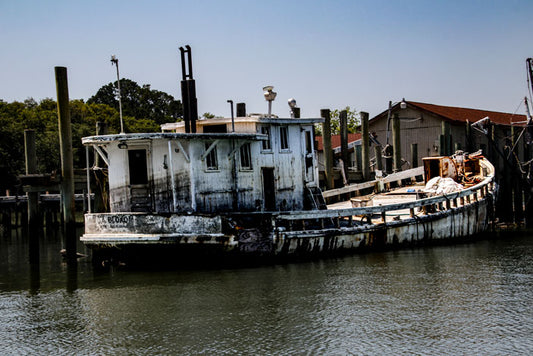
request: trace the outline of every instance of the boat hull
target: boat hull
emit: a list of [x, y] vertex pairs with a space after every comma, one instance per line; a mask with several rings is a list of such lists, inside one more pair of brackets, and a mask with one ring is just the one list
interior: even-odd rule
[[[456, 207], [437, 209], [433, 212], [396, 219], [392, 217], [379, 224], [365, 216], [352, 216], [349, 224], [347, 219], [338, 220], [328, 219], [305, 219], [289, 225], [281, 223], [279, 214], [256, 213], [233, 215], [185, 215], [177, 214], [163, 215], [140, 213], [110, 213], [86, 215], [86, 233], [80, 238], [86, 245], [93, 249], [95, 260], [147, 261], [166, 262], [189, 262], [193, 260], [200, 262], [216, 263], [223, 261], [306, 258], [404, 247], [417, 245], [453, 242], [465, 240], [488, 230], [492, 214], [492, 195], [488, 194], [484, 198]], [[296, 230], [295, 225], [302, 227]]]

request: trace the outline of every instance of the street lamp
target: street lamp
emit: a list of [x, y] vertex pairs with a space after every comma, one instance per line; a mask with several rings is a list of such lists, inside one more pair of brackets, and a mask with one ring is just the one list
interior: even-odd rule
[[121, 98], [120, 79], [119, 73], [118, 58], [117, 59], [115, 55], [112, 55], [111, 58], [112, 65], [114, 64], [116, 65], [117, 73], [117, 81], [118, 91], [119, 109], [119, 113], [121, 130], [120, 134], [124, 134], [124, 129], [122, 111]]

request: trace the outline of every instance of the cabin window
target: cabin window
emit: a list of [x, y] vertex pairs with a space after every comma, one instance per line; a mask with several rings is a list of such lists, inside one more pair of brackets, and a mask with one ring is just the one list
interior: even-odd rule
[[133, 149], [128, 151], [128, 158], [130, 181], [130, 185], [148, 184], [147, 164], [146, 155], [146, 149]]
[[246, 170], [250, 170], [252, 169], [251, 150], [251, 144], [249, 143], [244, 143], [240, 148], [240, 157], [241, 169]]
[[[206, 157], [206, 164], [207, 170], [218, 170], [217, 148], [215, 145]], [[205, 147], [206, 151], [208, 150], [211, 145], [211, 143], [209, 142], [205, 144]]]
[[261, 133], [268, 136], [266, 141], [262, 141], [262, 150], [266, 151], [270, 151], [271, 149], [271, 136], [270, 127], [268, 126], [262, 126], [261, 129]]
[[289, 149], [288, 132], [288, 127], [286, 126], [281, 126], [280, 129], [280, 149], [283, 150], [287, 150]]

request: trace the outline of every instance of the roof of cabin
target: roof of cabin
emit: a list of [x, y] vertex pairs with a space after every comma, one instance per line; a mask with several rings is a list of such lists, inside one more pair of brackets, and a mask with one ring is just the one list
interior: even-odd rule
[[[502, 125], [508, 125], [521, 123], [524, 124], [527, 119], [525, 115], [506, 113], [477, 109], [447, 106], [410, 101], [406, 101], [408, 108], [428, 112], [436, 115], [447, 121], [458, 122], [464, 122], [468, 121], [473, 123], [486, 117], [489, 117], [491, 122]], [[388, 111], [387, 109], [373, 118], [372, 120], [376, 120], [388, 116]], [[399, 107], [400, 103], [398, 103], [393, 106], [392, 111], [402, 110]]]
[[[253, 115], [251, 116], [241, 117], [237, 117], [233, 119], [235, 124], [244, 123], [258, 123], [281, 124], [314, 124], [323, 122], [325, 120], [322, 118], [284, 118], [257, 116]], [[202, 126], [226, 124], [230, 124], [232, 120], [231, 118], [214, 118], [210, 119], [205, 119], [197, 120], [196, 123], [198, 126]], [[179, 122], [162, 124], [161, 127], [162, 130], [173, 130], [182, 127], [186, 124], [183, 120]]]
[[151, 140], [206, 140], [229, 139], [254, 140], [259, 141], [267, 140], [268, 136], [263, 134], [255, 133], [167, 133], [139, 133], [119, 134], [95, 136], [83, 137], [82, 139], [82, 143], [87, 145], [92, 144], [103, 144], [111, 142], [138, 141]]

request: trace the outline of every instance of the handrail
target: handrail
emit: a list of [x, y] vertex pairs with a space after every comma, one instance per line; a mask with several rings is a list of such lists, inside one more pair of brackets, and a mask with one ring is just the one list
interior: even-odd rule
[[340, 195], [373, 187], [381, 183], [385, 184], [404, 179], [414, 178], [414, 177], [424, 175], [423, 167], [417, 167], [404, 171], [393, 173], [383, 178], [365, 182], [352, 184], [339, 188], [327, 190], [322, 193], [323, 197], [326, 198]]
[[375, 206], [328, 210], [293, 212], [281, 212], [275, 215], [276, 220], [300, 220], [315, 219], [338, 218], [359, 215], [367, 215], [380, 214], [389, 211], [408, 209], [413, 209], [418, 207], [422, 207], [469, 196], [473, 194], [492, 183], [494, 178], [494, 169], [490, 162], [485, 161], [490, 174], [481, 182], [471, 187], [460, 191], [422, 199], [410, 202], [390, 204]]

